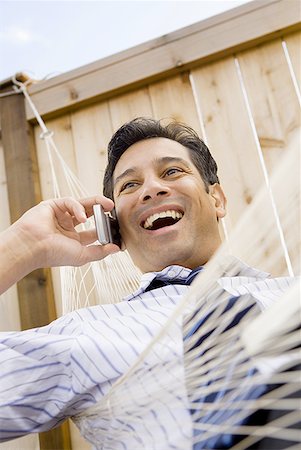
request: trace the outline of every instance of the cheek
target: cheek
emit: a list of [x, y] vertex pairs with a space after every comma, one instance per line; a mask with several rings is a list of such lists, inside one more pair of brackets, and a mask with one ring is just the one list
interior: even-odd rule
[[130, 226], [130, 221], [131, 217], [130, 212], [130, 207], [129, 202], [125, 201], [125, 199], [118, 199], [115, 203], [115, 208], [116, 214], [120, 229], [120, 232], [122, 236], [122, 238], [126, 238], [126, 237], [129, 233], [133, 227]]
[[214, 203], [214, 199], [213, 199], [207, 194], [203, 192], [201, 193], [195, 193], [195, 202], [197, 213], [197, 214], [201, 220], [205, 221], [206, 219], [209, 220], [217, 215], [216, 214]]
[[122, 198], [118, 197], [119, 198], [114, 198], [114, 204], [116, 215], [119, 221], [121, 221], [124, 215], [124, 213], [125, 207], [124, 202]]
[[135, 205], [137, 204], [137, 200], [135, 195], [133, 194], [124, 194], [126, 195], [121, 195], [117, 198], [115, 200], [115, 210], [119, 221], [127, 223], [131, 222], [135, 215]]

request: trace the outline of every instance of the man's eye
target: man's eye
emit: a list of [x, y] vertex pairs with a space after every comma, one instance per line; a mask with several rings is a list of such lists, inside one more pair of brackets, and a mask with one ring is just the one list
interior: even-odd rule
[[127, 182], [123, 184], [120, 190], [121, 192], [125, 190], [129, 189], [136, 186], [138, 184], [135, 182]]
[[173, 167], [171, 168], [170, 168], [165, 171], [165, 175], [169, 176], [179, 173], [183, 172], [183, 170], [179, 168]]

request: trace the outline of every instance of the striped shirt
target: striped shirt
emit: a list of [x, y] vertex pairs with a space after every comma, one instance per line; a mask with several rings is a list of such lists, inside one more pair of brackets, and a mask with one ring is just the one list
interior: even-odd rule
[[[69, 417], [77, 416], [76, 421], [85, 437], [100, 449], [131, 449], [137, 448], [162, 449], [172, 448], [181, 449], [190, 448], [191, 426], [189, 416], [168, 409], [168, 405], [162, 405], [158, 403], [156, 412], [147, 410], [147, 414], [155, 414], [164, 416], [164, 427], [159, 419], [156, 434], [159, 438], [157, 442], [153, 442], [153, 434], [149, 430], [141, 429], [142, 442], [113, 442], [106, 438], [108, 427], [115, 426], [105, 410], [102, 415], [87, 422], [81, 413], [98, 404], [110, 391], [111, 386], [134, 364], [138, 357], [166, 323], [181, 298], [190, 287], [184, 284], [193, 271], [179, 266], [170, 266], [159, 272], [143, 274], [138, 290], [125, 298], [118, 304], [101, 305], [77, 310], [58, 319], [47, 326], [25, 331], [0, 333], [0, 360], [1, 364], [0, 385], [0, 441], [8, 440], [28, 433], [45, 431], [54, 427]], [[265, 308], [287, 289], [291, 281], [289, 278], [269, 279], [267, 274], [256, 270], [242, 264], [240, 276], [220, 278], [219, 284], [234, 297], [249, 293], [253, 295], [261, 309]], [[151, 355], [149, 364], [164, 363], [164, 358], [182, 358], [183, 354], [182, 324], [178, 320], [169, 331], [165, 357], [156, 355], [160, 360], [154, 362]], [[177, 283], [148, 290], [149, 285], [156, 279]], [[179, 387], [179, 401], [185, 400], [185, 389], [183, 380], [183, 392]], [[175, 422], [182, 425], [180, 435], [173, 432]], [[178, 378], [184, 377], [184, 373], [178, 373]], [[167, 383], [173, 383], [167, 377]]]

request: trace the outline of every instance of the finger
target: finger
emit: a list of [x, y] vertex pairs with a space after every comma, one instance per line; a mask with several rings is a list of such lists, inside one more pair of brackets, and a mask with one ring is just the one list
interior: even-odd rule
[[79, 223], [83, 223], [87, 221], [87, 217], [84, 206], [78, 201], [70, 197], [65, 198], [57, 199], [50, 201], [50, 205], [53, 209], [57, 219], [61, 225], [65, 224], [66, 222], [70, 218], [74, 226]]
[[[80, 199], [77, 201], [83, 206], [86, 216], [87, 217], [91, 217], [93, 214], [93, 206], [96, 204], [101, 204], [105, 212], [110, 211], [114, 208], [114, 202], [110, 199], [106, 197], [97, 195], [99, 196], [97, 196]], [[79, 225], [77, 224], [82, 223], [82, 221], [77, 220], [77, 219], [76, 215], [73, 219], [74, 226]]]
[[71, 229], [68, 221], [69, 215], [71, 216], [73, 227], [81, 223], [85, 223], [88, 217], [92, 216], [93, 212], [93, 204], [101, 204], [105, 211], [111, 211], [114, 206], [114, 202], [110, 199], [106, 197], [97, 195], [97, 196], [90, 197], [77, 200], [71, 197], [68, 197], [41, 202], [45, 204], [51, 206], [58, 221], [62, 226], [67, 226], [68, 229]]
[[84, 264], [90, 262], [100, 260], [111, 254], [117, 253], [120, 250], [118, 246], [114, 244], [108, 244], [103, 246], [101, 245], [92, 245], [84, 248], [82, 255], [82, 257], [84, 261], [81, 261], [80, 264]]
[[85, 209], [87, 216], [90, 217], [93, 213], [93, 205], [98, 204], [102, 205], [103, 209], [107, 212], [107, 211], [111, 211], [114, 207], [114, 202], [110, 199], [104, 196], [98, 195], [96, 196], [83, 199], [79, 199], [79, 201], [83, 206]]
[[101, 204], [105, 211], [111, 211], [114, 206], [114, 202], [110, 199], [106, 197], [100, 195], [91, 197], [79, 199], [77, 200], [71, 197], [67, 197], [59, 199], [54, 199], [52, 201], [57, 209], [56, 211], [56, 215], [63, 220], [66, 218], [66, 213], [69, 213], [73, 218], [74, 226], [80, 223], [86, 222], [87, 218], [93, 214], [93, 204]]

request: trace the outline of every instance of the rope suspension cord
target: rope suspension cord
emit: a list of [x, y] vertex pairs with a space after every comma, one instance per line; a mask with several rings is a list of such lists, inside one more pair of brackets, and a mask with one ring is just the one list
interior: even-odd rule
[[[118, 302], [126, 295], [132, 292], [139, 284], [141, 273], [134, 265], [127, 251], [109, 256], [102, 261], [90, 263], [83, 267], [61, 267], [60, 270], [62, 305], [63, 314], [70, 312], [79, 308], [101, 303], [114, 303]], [[27, 87], [29, 80], [25, 83], [18, 81], [14, 76], [13, 81], [16, 86], [16, 90], [22, 92], [31, 108], [42, 131], [40, 137], [45, 143], [48, 158], [50, 167], [53, 190], [53, 197], [58, 198], [63, 197], [57, 172], [61, 171], [64, 179], [66, 183], [69, 195], [76, 198], [87, 197], [88, 193], [83, 185], [64, 160], [54, 140], [54, 132], [48, 129], [31, 98], [28, 92]], [[95, 226], [93, 218], [90, 218], [85, 224], [79, 225], [84, 229], [89, 229]]]
[[235, 57], [235, 63], [246, 107], [254, 138], [255, 139], [256, 147], [262, 169], [266, 186], [267, 188], [270, 201], [275, 219], [276, 224], [279, 235], [280, 240], [288, 270], [289, 276], [294, 276], [293, 269], [289, 254], [285, 240], [283, 231], [278, 213], [272, 188], [270, 182], [266, 166], [261, 149], [261, 147], [255, 125], [251, 110], [247, 92], [244, 82], [238, 59]]

